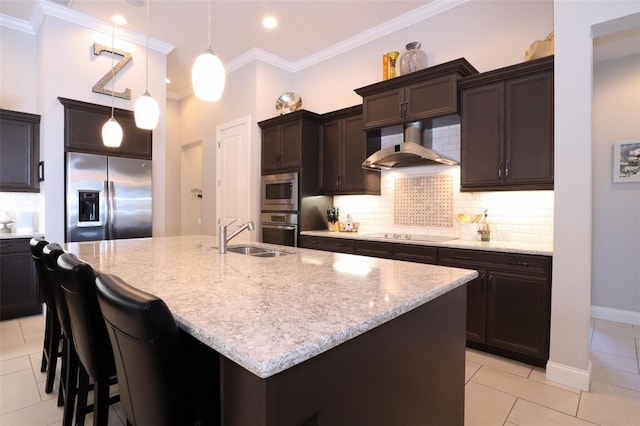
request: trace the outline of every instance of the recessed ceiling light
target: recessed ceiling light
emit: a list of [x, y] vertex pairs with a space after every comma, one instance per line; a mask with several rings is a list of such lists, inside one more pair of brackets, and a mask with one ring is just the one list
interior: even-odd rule
[[111, 21], [117, 25], [125, 26], [128, 22], [125, 17], [124, 17], [120, 15], [115, 15], [111, 17]]
[[168, 78], [165, 78], [165, 82], [166, 84], [170, 84], [171, 82], [172, 81]]
[[262, 23], [265, 28], [269, 29], [273, 29], [277, 27], [278, 23], [275, 17], [271, 16], [265, 16], [263, 19]]

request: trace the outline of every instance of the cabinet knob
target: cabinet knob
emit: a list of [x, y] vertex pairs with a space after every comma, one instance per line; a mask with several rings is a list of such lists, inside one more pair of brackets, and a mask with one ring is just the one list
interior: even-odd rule
[[530, 263], [528, 262], [515, 261], [511, 261], [510, 264], [516, 266], [521, 266], [526, 267], [530, 266]]
[[499, 161], [498, 177], [500, 181], [502, 178], [502, 171], [503, 167], [503, 163], [502, 161], [500, 163]]

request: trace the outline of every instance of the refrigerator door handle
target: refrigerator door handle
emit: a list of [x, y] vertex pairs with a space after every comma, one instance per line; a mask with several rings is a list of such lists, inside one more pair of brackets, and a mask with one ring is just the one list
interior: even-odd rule
[[109, 215], [108, 226], [109, 239], [116, 239], [115, 232], [115, 189], [113, 181], [109, 181], [109, 198], [108, 196], [109, 204], [108, 211]]

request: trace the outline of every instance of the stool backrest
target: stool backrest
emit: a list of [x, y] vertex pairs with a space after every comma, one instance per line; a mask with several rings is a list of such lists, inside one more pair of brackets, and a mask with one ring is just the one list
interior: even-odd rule
[[128, 421], [134, 425], [181, 425], [195, 422], [195, 411], [190, 399], [191, 393], [183, 376], [185, 370], [184, 359], [179, 331], [172, 314], [164, 301], [155, 296], [132, 287], [118, 277], [107, 274], [100, 274], [96, 279], [98, 298], [103, 316], [106, 323], [114, 352], [122, 406]]
[[57, 265], [59, 283], [68, 309], [72, 330], [74, 345], [80, 361], [89, 375], [94, 381], [101, 380], [107, 380], [115, 374], [115, 365], [110, 341], [97, 298], [94, 271], [90, 265], [80, 260], [73, 253], [64, 253], [58, 257]]
[[43, 250], [49, 243], [42, 237], [33, 237], [30, 241], [30, 247], [38, 278], [40, 294], [47, 307], [47, 309], [51, 311], [52, 315], [56, 315], [55, 303], [50, 282], [50, 277], [44, 264], [43, 254]]
[[57, 258], [65, 252], [60, 245], [56, 243], [48, 243], [42, 250], [42, 259], [46, 275], [47, 275], [47, 284], [50, 288], [54, 302], [55, 309], [63, 332], [68, 338], [71, 338], [72, 334], [68, 311], [66, 305], [66, 303], [62, 294], [57, 274]]

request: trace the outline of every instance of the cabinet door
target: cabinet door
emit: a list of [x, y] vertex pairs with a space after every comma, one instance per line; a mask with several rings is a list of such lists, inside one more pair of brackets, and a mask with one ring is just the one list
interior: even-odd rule
[[479, 86], [463, 90], [461, 96], [461, 188], [466, 189], [472, 189], [476, 187], [497, 186], [502, 184], [502, 176], [504, 141], [504, 82], [499, 82], [494, 84]]
[[42, 308], [39, 297], [35, 267], [30, 251], [22, 250], [28, 247], [28, 240], [6, 240], [0, 243], [1, 248], [0, 253], [0, 299], [1, 303], [0, 314], [0, 320], [36, 314], [42, 312]]
[[511, 79], [506, 81], [506, 131], [505, 180], [508, 185], [546, 185], [549, 189], [553, 188], [554, 131], [553, 110], [553, 73], [550, 71], [529, 76]]
[[405, 121], [409, 122], [451, 114], [457, 113], [457, 79], [453, 76], [444, 76], [444, 77], [429, 79], [428, 81], [409, 85], [405, 88]]
[[486, 316], [486, 291], [485, 293], [487, 275], [485, 271], [479, 271], [479, 277], [471, 281], [467, 285], [467, 323], [466, 336], [467, 340], [483, 343], [485, 342]]
[[263, 170], [273, 170], [278, 168], [281, 149], [281, 126], [273, 126], [262, 130], [261, 140], [262, 138], [262, 166]]
[[392, 258], [393, 254], [393, 247], [391, 243], [385, 242], [365, 241], [359, 240], [355, 240], [355, 254], [373, 257], [384, 258]]
[[0, 118], [0, 191], [15, 192], [39, 192], [38, 166], [39, 160], [39, 116], [9, 111], [2, 111]]
[[363, 129], [363, 117], [360, 115], [353, 117], [349, 117], [342, 120], [342, 157], [341, 190], [345, 192], [352, 193], [361, 192], [365, 190], [365, 171], [361, 165], [366, 158], [366, 135]]
[[298, 167], [301, 165], [302, 157], [302, 120], [297, 120], [292, 122], [282, 124], [281, 127], [282, 148], [280, 166], [281, 168]]
[[550, 307], [550, 286], [548, 278], [544, 277], [526, 276], [501, 272], [489, 271], [487, 295], [487, 310], [486, 341], [488, 345], [541, 359], [548, 359], [549, 349]]
[[393, 243], [393, 259], [428, 264], [436, 264], [437, 258], [437, 248], [408, 244], [401, 244]]
[[341, 157], [340, 153], [341, 149], [341, 131], [340, 120], [333, 120], [323, 124], [322, 165], [322, 188], [324, 193], [331, 194], [338, 192], [340, 184], [339, 178], [341, 167]]
[[365, 129], [374, 128], [378, 128], [403, 123], [404, 99], [404, 87], [398, 88], [378, 93], [364, 97], [363, 100], [364, 125]]

